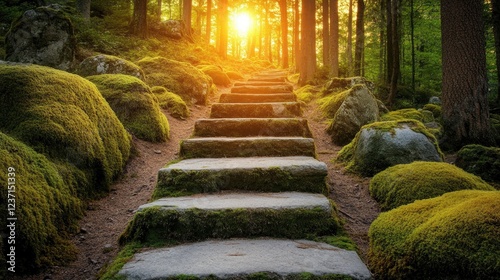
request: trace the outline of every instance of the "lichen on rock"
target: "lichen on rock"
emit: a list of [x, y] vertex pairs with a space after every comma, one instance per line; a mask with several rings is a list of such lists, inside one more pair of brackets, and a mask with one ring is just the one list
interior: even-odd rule
[[167, 119], [161, 111], [157, 100], [149, 87], [143, 82], [137, 78], [128, 75], [118, 74], [105, 74], [87, 77], [87, 79], [95, 84], [125, 127], [138, 138], [148, 141], [157, 142], [165, 142], [169, 137], [169, 124]]
[[468, 189], [483, 190], [493, 190], [495, 189], [480, 178], [448, 163], [442, 162], [419, 162], [406, 164], [402, 164], [390, 167], [374, 176], [370, 182], [370, 194], [379, 204], [383, 210], [389, 210], [418, 200], [436, 197], [448, 192]]
[[145, 82], [145, 77], [144, 73], [140, 67], [133, 63], [129, 61], [115, 56], [109, 55], [100, 54], [95, 56], [89, 57], [82, 61], [77, 69], [77, 73], [85, 77], [89, 76], [105, 74], [123, 74], [132, 76], [137, 78]]

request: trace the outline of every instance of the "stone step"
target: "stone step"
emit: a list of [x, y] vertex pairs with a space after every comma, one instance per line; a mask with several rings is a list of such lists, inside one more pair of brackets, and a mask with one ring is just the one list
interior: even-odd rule
[[291, 87], [293, 90], [293, 84], [292, 84], [288, 82], [274, 82], [256, 81], [248, 81], [244, 82], [236, 82], [232, 85], [235, 86], [284, 86]]
[[256, 76], [249, 79], [247, 80], [250, 82], [287, 82], [287, 80], [285, 76], [274, 76], [266, 75], [262, 75], [260, 76]]
[[294, 118], [221, 118], [217, 119], [200, 119], [195, 122], [193, 137], [239, 137], [262, 136], [273, 136], [277, 137], [284, 136], [291, 136], [311, 138], [312, 136], [306, 119]]
[[241, 94], [221, 94], [219, 102], [224, 103], [258, 103], [279, 102], [296, 102], [297, 100], [296, 95], [291, 93], [271, 94], [256, 94], [245, 93]]
[[127, 279], [140, 279], [144, 280], [161, 279], [178, 279], [191, 277], [201, 279], [295, 279], [299, 280], [312, 279], [371, 279], [371, 274], [356, 252], [344, 250], [327, 244], [304, 240], [254, 239], [233, 239], [229, 240], [216, 240], [156, 249], [138, 253], [127, 263], [123, 266], [117, 275]]
[[181, 141], [181, 147], [180, 154], [182, 158], [214, 158], [237, 157], [261, 157], [268, 156], [272, 157], [289, 156], [303, 156], [316, 157], [315, 150], [314, 139], [310, 138], [296, 137], [239, 137], [235, 138], [221, 137], [210, 137], [208, 138], [193, 138]]
[[259, 86], [248, 85], [240, 86], [235, 86], [231, 88], [231, 93], [254, 93], [265, 94], [286, 93], [292, 93], [293, 91], [293, 85], [289, 84], [291, 85], [281, 85]]
[[211, 193], [226, 190], [233, 190], [267, 192], [297, 191], [315, 193], [327, 193], [327, 186], [325, 180], [327, 173], [326, 164], [312, 157], [294, 156], [292, 157], [257, 157], [235, 158], [206, 158], [186, 159], [168, 166], [159, 170], [157, 185], [153, 194], [154, 198], [189, 195], [197, 193]]
[[156, 240], [174, 240], [180, 242], [197, 241], [216, 238], [276, 237], [281, 238], [305, 238], [309, 236], [334, 236], [340, 228], [337, 215], [328, 198], [321, 194], [317, 194], [293, 192], [283, 192], [281, 193], [226, 193], [210, 195], [205, 194], [182, 197], [163, 198], [144, 205], [140, 206], [130, 225], [120, 238], [121, 243], [134, 241], [141, 242], [150, 242], [149, 237], [154, 236]]
[[297, 102], [275, 102], [271, 103], [216, 103], [212, 105], [210, 118], [281, 118], [300, 117], [301, 113], [300, 104]]

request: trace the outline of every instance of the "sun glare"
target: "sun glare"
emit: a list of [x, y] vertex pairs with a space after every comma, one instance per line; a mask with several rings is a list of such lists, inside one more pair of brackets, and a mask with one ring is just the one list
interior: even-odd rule
[[239, 36], [245, 36], [248, 32], [250, 28], [252, 22], [250, 16], [246, 13], [242, 12], [244, 13], [239, 13], [235, 14], [232, 21], [233, 21], [233, 26], [237, 31]]

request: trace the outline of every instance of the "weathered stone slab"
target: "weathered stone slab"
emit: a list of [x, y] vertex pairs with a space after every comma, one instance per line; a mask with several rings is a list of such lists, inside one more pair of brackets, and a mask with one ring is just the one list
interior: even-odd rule
[[187, 159], [168, 166], [159, 170], [157, 186], [153, 195], [154, 199], [169, 196], [179, 196], [200, 193], [210, 193], [225, 190], [234, 190], [268, 192], [297, 191], [316, 193], [322, 193], [326, 191], [325, 178], [327, 174], [326, 164], [311, 157], [295, 156], [291, 157], [259, 157], [237, 158], [207, 158]]
[[252, 81], [259, 82], [287, 82], [286, 77], [282, 76], [258, 76], [248, 79], [249, 82], [254, 82]]
[[219, 137], [223, 136], [228, 137], [268, 136], [293, 136], [311, 138], [312, 136], [306, 119], [292, 118], [220, 118], [216, 119], [200, 119], [195, 122], [194, 133], [194, 137]]
[[286, 156], [306, 156], [315, 157], [315, 150], [314, 139], [310, 138], [296, 137], [238, 137], [234, 138], [220, 137], [210, 137], [208, 138], [193, 138], [182, 141], [180, 153], [181, 157], [186, 158], [213, 158], [236, 157], [244, 157], [267, 156], [273, 157]]
[[241, 82], [236, 82], [232, 85], [235, 86], [284, 86], [291, 87], [293, 91], [293, 84], [292, 84], [288, 82], [275, 82], [257, 81], [243, 81]]
[[277, 102], [275, 103], [216, 103], [212, 105], [211, 113], [210, 117], [213, 118], [284, 118], [297, 117], [301, 116], [300, 104], [296, 102]]
[[259, 86], [249, 85], [246, 85], [242, 86], [235, 86], [231, 88], [231, 93], [259, 93], [264, 94], [285, 93], [292, 93], [293, 91], [293, 86], [291, 85], [279, 85]]
[[296, 95], [291, 93], [271, 94], [255, 94], [246, 93], [242, 94], [221, 94], [219, 102], [224, 103], [258, 103], [279, 102], [296, 102], [297, 100]]
[[256, 273], [275, 276], [271, 279], [310, 279], [311, 275], [320, 276], [344, 275], [356, 279], [371, 279], [371, 274], [356, 252], [344, 250], [327, 244], [303, 240], [285, 240], [263, 239], [254, 240], [235, 239], [222, 241], [210, 241], [154, 250], [136, 254], [133, 259], [122, 268], [119, 274], [127, 279], [167, 279], [187, 275], [202, 278], [212, 277], [216, 279], [255, 279]]

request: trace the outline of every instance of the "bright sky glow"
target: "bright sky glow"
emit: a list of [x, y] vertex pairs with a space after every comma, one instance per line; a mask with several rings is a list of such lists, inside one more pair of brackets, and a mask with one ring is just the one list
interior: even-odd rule
[[237, 31], [239, 36], [246, 36], [251, 26], [252, 22], [251, 18], [248, 14], [243, 12], [244, 13], [238, 13], [233, 16], [232, 20], [234, 29]]

